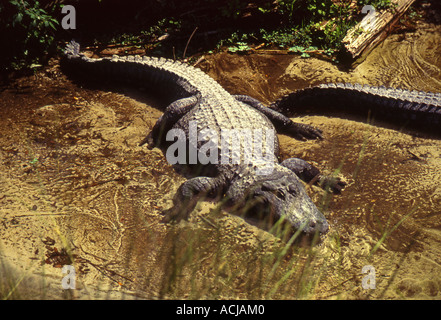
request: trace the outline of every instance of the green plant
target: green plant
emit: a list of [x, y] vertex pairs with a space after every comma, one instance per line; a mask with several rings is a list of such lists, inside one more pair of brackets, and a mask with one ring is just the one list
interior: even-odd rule
[[235, 45], [237, 46], [232, 46], [228, 48], [228, 51], [234, 53], [241, 52], [241, 53], [249, 51], [251, 48], [246, 44], [248, 43], [243, 42], [239, 42]]
[[[252, 44], [261, 44], [263, 41], [266, 46], [275, 46], [281, 48], [289, 48], [289, 51], [297, 53], [306, 58], [310, 56], [311, 51], [317, 54], [332, 58], [332, 56], [342, 48], [342, 40], [346, 35], [348, 30], [357, 23], [358, 15], [362, 7], [362, 1], [360, 0], [358, 6], [354, 8], [349, 1], [336, 2], [331, 0], [279, 0], [274, 8], [265, 7], [265, 8], [258, 7], [257, 9], [262, 15], [277, 14], [278, 20], [286, 22], [281, 26], [265, 27], [258, 30], [252, 30], [232, 33], [229, 38], [219, 41], [218, 48], [226, 44], [228, 52], [240, 52], [247, 51]], [[378, 0], [373, 3], [380, 8], [385, 8], [390, 2], [389, 0]]]
[[357, 3], [359, 6], [370, 5], [376, 9], [377, 10], [383, 9], [387, 9], [391, 8], [393, 4], [392, 4], [390, 0], [357, 0]]
[[316, 51], [317, 49], [317, 47], [311, 47], [313, 46], [307, 47], [299, 46], [295, 46], [288, 49], [291, 52], [296, 53], [300, 53], [301, 55], [301, 57], [306, 58], [310, 57], [310, 54], [307, 52], [310, 51]]
[[1, 53], [2, 62], [7, 64], [6, 69], [10, 68], [12, 69], [33, 68], [39, 66], [42, 62], [43, 57], [53, 50], [55, 50], [55, 32], [57, 28], [58, 22], [53, 16], [40, 6], [39, 1], [31, 2], [20, 0], [11, 0], [8, 2], [0, 5], [0, 23], [5, 26], [5, 30], [1, 36], [2, 43], [7, 43], [10, 50]]
[[277, 10], [283, 15], [287, 15], [291, 20], [296, 12], [301, 8], [301, 4], [296, 0], [280, 0], [276, 3], [278, 4]]
[[336, 6], [331, 0], [309, 0], [308, 2], [307, 9], [315, 19], [321, 19], [322, 17], [326, 17], [330, 15], [334, 10]]

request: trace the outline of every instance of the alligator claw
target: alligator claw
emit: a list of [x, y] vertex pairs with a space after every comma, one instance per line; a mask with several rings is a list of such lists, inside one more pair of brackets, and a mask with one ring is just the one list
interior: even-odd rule
[[174, 206], [168, 209], [162, 211], [163, 219], [162, 217], [161, 222], [166, 223], [178, 223], [182, 220], [187, 220], [189, 212], [183, 208], [179, 206], [174, 205]]
[[178, 222], [182, 219], [179, 218], [179, 212], [177, 211], [175, 206], [171, 207], [173, 208], [167, 209], [162, 211], [163, 219], [162, 217], [161, 222], [166, 223], [174, 222]]
[[340, 194], [347, 184], [347, 183], [343, 181], [339, 178], [334, 176], [326, 176], [321, 179], [320, 184], [320, 185], [323, 189], [332, 191], [335, 194]]
[[141, 146], [147, 143], [147, 147], [150, 151], [151, 150], [157, 145], [154, 142], [153, 138], [151, 133], [149, 133], [139, 144], [139, 146]]
[[298, 123], [293, 123], [289, 128], [287, 133], [295, 138], [299, 140], [302, 140], [323, 139], [322, 135], [323, 131], [310, 125]]

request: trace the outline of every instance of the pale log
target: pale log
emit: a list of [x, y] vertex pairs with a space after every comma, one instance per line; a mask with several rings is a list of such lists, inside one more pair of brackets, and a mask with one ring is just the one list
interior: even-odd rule
[[385, 38], [390, 31], [391, 28], [406, 11], [415, 0], [392, 0], [393, 8], [391, 9], [381, 11], [377, 10], [369, 10], [375, 8], [365, 8], [367, 14], [366, 15], [361, 22], [351, 29], [348, 32], [343, 40], [345, 51], [354, 59], [373, 48]]

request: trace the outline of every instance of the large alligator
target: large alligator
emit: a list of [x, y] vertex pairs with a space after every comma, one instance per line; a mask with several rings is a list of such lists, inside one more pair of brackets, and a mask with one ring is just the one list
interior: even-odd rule
[[[323, 97], [322, 92], [329, 92], [330, 85], [312, 89], [310, 94], [293, 94], [277, 102], [268, 108], [254, 98], [243, 95], [231, 95], [213, 79], [200, 70], [183, 63], [161, 58], [145, 57], [119, 57], [92, 59], [80, 53], [78, 43], [72, 42], [66, 46], [64, 64], [77, 72], [101, 76], [152, 88], [164, 94], [171, 102], [148, 135], [139, 145], [148, 144], [148, 148], [159, 147], [169, 159], [173, 159], [175, 169], [189, 179], [179, 187], [174, 199], [174, 205], [164, 212], [166, 221], [186, 219], [199, 200], [223, 197], [225, 207], [236, 209], [243, 208], [265, 213], [276, 219], [281, 218], [290, 223], [294, 229], [308, 233], [326, 233], [329, 227], [327, 220], [308, 196], [300, 179], [308, 183], [316, 184], [338, 194], [346, 184], [337, 178], [322, 176], [317, 168], [301, 159], [293, 158], [278, 162], [279, 148], [276, 131], [300, 139], [322, 139], [322, 131], [306, 124], [296, 123], [274, 109], [284, 110], [289, 109], [289, 104], [301, 101], [306, 98]], [[366, 86], [359, 90], [354, 86], [336, 86], [335, 96], [341, 93], [344, 98], [356, 103], [364, 100], [356, 97], [365, 97], [401, 111], [399, 104], [391, 103], [389, 98], [382, 99], [375, 96], [380, 89]], [[440, 95], [435, 95], [433, 99], [435, 108], [418, 108], [418, 119], [426, 116], [429, 123], [440, 124]], [[412, 94], [412, 103], [424, 102], [428, 106], [428, 94]], [[185, 151], [184, 157], [178, 155], [181, 150]], [[382, 92], [397, 92], [381, 88]]]

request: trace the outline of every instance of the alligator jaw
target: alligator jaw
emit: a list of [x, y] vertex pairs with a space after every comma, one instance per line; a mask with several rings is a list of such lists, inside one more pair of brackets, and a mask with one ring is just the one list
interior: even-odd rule
[[286, 211], [286, 213], [280, 212], [281, 216], [289, 221], [293, 226], [296, 230], [300, 230], [307, 234], [314, 234], [316, 233], [323, 234], [327, 233], [329, 229], [329, 225], [326, 219], [322, 213], [318, 209], [305, 192], [305, 194], [300, 197], [296, 203], [291, 205], [291, 208]]
[[307, 194], [303, 184], [293, 172], [281, 166], [276, 166], [270, 175], [264, 175], [256, 177], [246, 191], [238, 190], [243, 186], [244, 182], [239, 179], [234, 181], [227, 193], [232, 203], [238, 205], [248, 202], [248, 215], [255, 216], [260, 216], [272, 224], [277, 220], [282, 219], [285, 223], [289, 223], [294, 231], [300, 231], [304, 234], [312, 235], [317, 233], [324, 234], [329, 230], [329, 225], [325, 217], [318, 209]]

